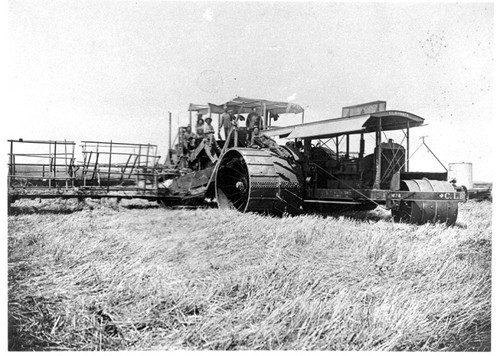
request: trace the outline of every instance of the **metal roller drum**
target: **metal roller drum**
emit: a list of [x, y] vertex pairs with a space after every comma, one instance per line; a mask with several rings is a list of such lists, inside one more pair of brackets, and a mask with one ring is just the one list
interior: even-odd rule
[[[408, 199], [400, 202], [398, 207], [392, 209], [392, 214], [396, 221], [400, 221], [418, 224], [423, 224], [428, 222], [433, 223], [445, 223], [452, 226], [456, 222], [458, 213], [458, 201], [436, 200], [412, 200]], [[455, 192], [454, 187], [449, 183], [445, 181], [428, 180], [424, 178], [420, 180], [405, 180], [401, 181], [401, 191], [418, 192], [438, 192], [442, 193], [451, 192]]]
[[244, 148], [234, 148], [227, 151], [221, 158], [217, 169], [215, 181], [216, 191], [216, 199], [220, 209], [231, 208], [236, 209], [242, 212], [259, 212], [280, 215], [285, 213], [296, 214], [300, 212], [303, 198], [303, 181], [300, 167], [291, 160], [287, 160], [268, 150], [260, 150]]

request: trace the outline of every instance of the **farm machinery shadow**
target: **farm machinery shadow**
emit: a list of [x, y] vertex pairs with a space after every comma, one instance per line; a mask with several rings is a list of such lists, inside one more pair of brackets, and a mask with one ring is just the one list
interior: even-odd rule
[[339, 207], [331, 209], [325, 210], [321, 210], [305, 212], [304, 214], [325, 217], [338, 218], [345, 218], [361, 222], [372, 221], [370, 222], [387, 221], [391, 222], [392, 218], [390, 211], [385, 210], [381, 208], [376, 207], [372, 209], [356, 210], [351, 208], [343, 207]]
[[32, 200], [21, 200], [19, 203], [13, 204], [8, 208], [8, 215], [14, 216], [17, 215], [31, 215], [35, 214], [46, 215], [51, 215], [56, 214], [67, 215], [83, 211], [88, 211], [102, 209], [110, 209], [115, 211], [132, 210], [159, 209], [161, 206], [153, 202], [131, 202], [127, 203], [112, 201], [87, 200], [81, 201], [77, 201], [54, 199], [47, 200], [40, 201]]

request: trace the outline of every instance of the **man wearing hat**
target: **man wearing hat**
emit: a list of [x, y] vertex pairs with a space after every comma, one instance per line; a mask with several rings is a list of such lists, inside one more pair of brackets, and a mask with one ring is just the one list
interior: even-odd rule
[[256, 128], [258, 133], [262, 128], [262, 119], [260, 115], [258, 114], [257, 109], [255, 106], [253, 109], [252, 107], [252, 111], [247, 117], [246, 123], [247, 129], [247, 141], [249, 145], [253, 140], [254, 130]]
[[204, 123], [205, 123], [202, 117], [203, 116], [202, 114], [198, 114], [197, 117], [196, 127], [195, 131], [197, 138], [201, 138], [204, 137]]

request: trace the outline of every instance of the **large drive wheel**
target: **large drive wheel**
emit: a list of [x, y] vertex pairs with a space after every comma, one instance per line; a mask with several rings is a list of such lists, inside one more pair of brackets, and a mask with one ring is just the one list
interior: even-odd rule
[[[404, 222], [418, 224], [423, 224], [428, 222], [433, 223], [445, 223], [452, 226], [456, 222], [458, 213], [458, 201], [436, 200], [432, 200], [414, 201], [408, 200], [400, 202], [399, 206], [392, 208], [391, 212], [396, 222]], [[424, 179], [422, 180], [403, 180], [401, 183], [401, 190], [413, 192], [455, 192], [454, 188], [449, 182]]]
[[296, 214], [301, 211], [303, 193], [302, 174], [299, 166], [293, 162], [282, 158], [270, 151], [261, 149], [241, 148], [233, 148], [225, 153], [221, 160], [216, 173], [215, 185], [216, 191], [216, 199], [220, 209], [235, 209], [242, 212], [259, 212], [280, 215], [285, 213]]

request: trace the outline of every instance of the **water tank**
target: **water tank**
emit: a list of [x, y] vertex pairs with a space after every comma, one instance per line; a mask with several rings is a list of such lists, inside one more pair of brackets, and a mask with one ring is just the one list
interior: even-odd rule
[[448, 181], [455, 179], [457, 186], [465, 186], [469, 190], [473, 188], [472, 167], [472, 163], [463, 162], [459, 163], [449, 163]]

